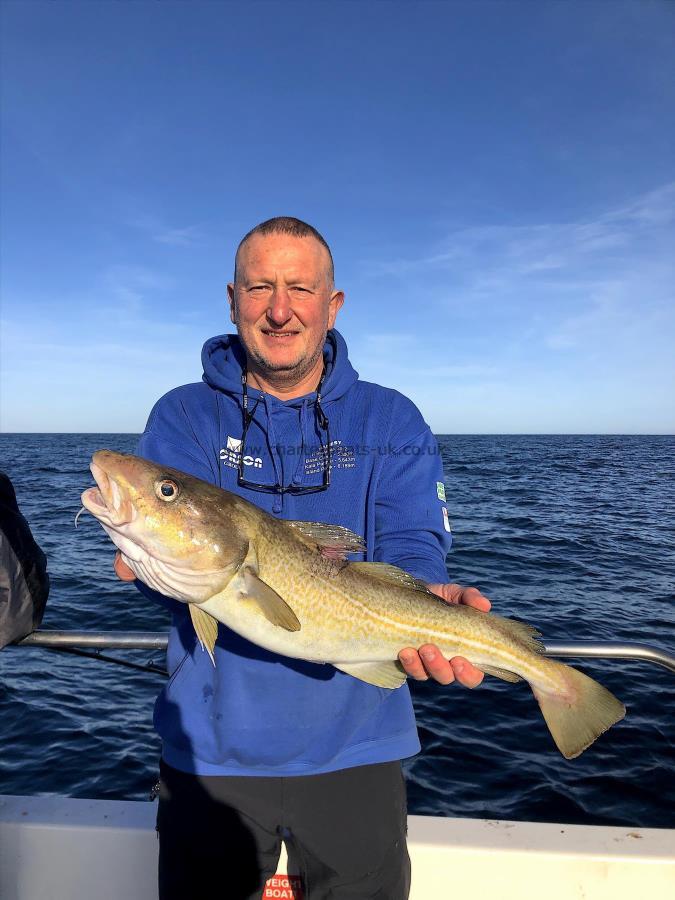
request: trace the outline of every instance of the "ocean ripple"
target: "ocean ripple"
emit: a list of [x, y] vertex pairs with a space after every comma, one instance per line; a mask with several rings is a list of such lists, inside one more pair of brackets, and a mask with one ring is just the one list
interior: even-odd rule
[[[536, 625], [546, 640], [642, 641], [674, 652], [675, 542], [672, 520], [675, 497], [675, 438], [642, 436], [445, 436], [440, 439], [455, 546], [448, 558], [449, 580], [480, 586], [493, 601], [495, 611]], [[675, 730], [672, 713], [675, 677], [664, 669], [628, 661], [584, 661], [578, 665], [625, 701], [629, 714], [578, 759], [566, 762], [555, 749], [529, 687], [488, 678], [477, 690], [411, 683], [423, 751], [405, 764], [411, 813], [491, 818], [662, 827], [675, 827]], [[152, 705], [163, 678], [38, 648], [8, 648], [0, 654], [0, 720], [3, 724], [0, 793], [146, 799], [156, 779], [159, 742], [152, 728]], [[94, 630], [166, 630], [169, 617], [113, 575], [111, 543], [92, 518], [73, 528], [81, 491], [93, 482], [88, 467], [92, 452], [102, 447], [133, 453], [137, 435], [0, 435], [0, 467], [12, 476], [21, 508], [48, 557], [52, 588], [43, 627]], [[128, 652], [119, 656], [145, 663], [152, 654]]]

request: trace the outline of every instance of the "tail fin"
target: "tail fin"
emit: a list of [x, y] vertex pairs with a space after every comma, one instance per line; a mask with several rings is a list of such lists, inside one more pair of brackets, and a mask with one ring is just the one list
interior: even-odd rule
[[565, 758], [570, 759], [578, 756], [604, 732], [625, 716], [625, 707], [617, 698], [601, 685], [578, 670], [558, 662], [562, 670], [561, 677], [565, 683], [565, 691], [558, 693], [547, 692], [535, 685], [531, 686], [556, 745]]

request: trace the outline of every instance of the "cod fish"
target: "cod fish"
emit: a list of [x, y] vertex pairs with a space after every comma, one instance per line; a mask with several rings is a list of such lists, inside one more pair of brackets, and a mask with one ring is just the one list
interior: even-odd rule
[[581, 672], [542, 655], [542, 647], [532, 626], [464, 606], [449, 605], [426, 589], [425, 585], [397, 567], [382, 563], [347, 562], [347, 553], [364, 550], [361, 538], [339, 525], [277, 520], [244, 499], [185, 473], [132, 456], [100, 449], [92, 458], [91, 471], [98, 485], [82, 493], [82, 505], [97, 518], [137, 577], [153, 589], [187, 604], [198, 639], [215, 664], [214, 650], [219, 622], [267, 650], [290, 657], [330, 664], [354, 677], [380, 687], [394, 689], [404, 683], [406, 675], [397, 658], [400, 649], [434, 642], [448, 659], [461, 654], [482, 671], [511, 683], [525, 678], [532, 689], [557, 747], [566, 758], [576, 757], [600, 735], [625, 715], [625, 707], [609, 691]]

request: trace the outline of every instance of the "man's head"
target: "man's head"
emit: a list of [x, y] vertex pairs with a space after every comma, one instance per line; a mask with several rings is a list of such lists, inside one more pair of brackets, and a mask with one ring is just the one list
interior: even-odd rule
[[256, 226], [241, 241], [236, 254], [234, 282], [228, 285], [231, 315], [246, 350], [250, 367], [259, 375], [290, 386], [301, 382], [319, 368], [327, 330], [333, 327], [336, 316], [344, 300], [343, 292], [334, 290], [332, 254], [324, 238], [311, 226], [292, 217], [277, 217]]

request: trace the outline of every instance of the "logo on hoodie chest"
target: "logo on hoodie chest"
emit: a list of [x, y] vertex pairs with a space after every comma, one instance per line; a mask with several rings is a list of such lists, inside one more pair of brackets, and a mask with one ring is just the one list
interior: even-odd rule
[[[356, 464], [354, 447], [344, 445], [340, 439], [331, 441], [331, 469], [354, 469]], [[242, 440], [228, 435], [225, 446], [219, 450], [219, 458], [225, 466], [234, 469], [238, 468], [242, 450]], [[306, 451], [303, 468], [305, 475], [313, 475], [324, 470], [327, 462], [327, 449], [324, 445]], [[243, 465], [259, 469], [263, 468], [263, 458], [256, 454], [257, 447], [248, 448], [248, 442], [246, 449], [252, 451], [243, 457]], [[290, 447], [288, 448], [278, 448], [290, 456], [300, 454], [300, 447]]]
[[[356, 467], [355, 451], [353, 447], [346, 446], [341, 439], [331, 440], [330, 448], [331, 470], [336, 469], [352, 469]], [[323, 471], [327, 463], [328, 453], [326, 446], [321, 446], [312, 449], [310, 453], [306, 456], [304, 464], [304, 471], [306, 475], [312, 475], [317, 473]]]
[[[242, 450], [242, 440], [227, 435], [226, 447], [220, 449], [219, 456], [223, 464], [231, 468], [238, 468]], [[246, 466], [252, 466], [255, 468], [262, 468], [263, 462], [261, 457], [247, 454], [243, 458], [243, 464]]]

